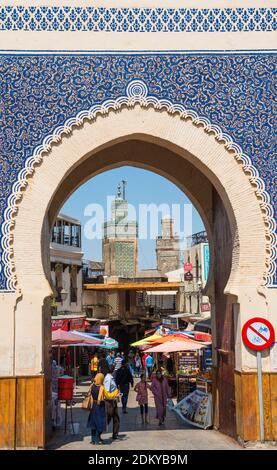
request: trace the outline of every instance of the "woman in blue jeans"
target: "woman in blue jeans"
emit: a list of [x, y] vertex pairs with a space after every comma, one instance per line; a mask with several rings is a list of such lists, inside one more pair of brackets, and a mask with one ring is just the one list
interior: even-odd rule
[[130, 384], [134, 387], [134, 382], [132, 373], [131, 372], [128, 364], [124, 361], [120, 369], [118, 369], [116, 376], [116, 383], [119, 388], [121, 393], [122, 393], [122, 410], [125, 415], [127, 412], [127, 404], [129, 392]]

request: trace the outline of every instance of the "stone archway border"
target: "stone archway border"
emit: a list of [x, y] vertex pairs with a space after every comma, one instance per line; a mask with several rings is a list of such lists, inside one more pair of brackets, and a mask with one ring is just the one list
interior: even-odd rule
[[2, 258], [4, 273], [7, 279], [7, 292], [15, 292], [17, 282], [13, 257], [13, 229], [18, 208], [22, 195], [22, 190], [28, 186], [28, 179], [35, 171], [35, 166], [41, 162], [44, 154], [50, 151], [52, 144], [61, 142], [63, 134], [69, 135], [75, 127], [81, 127], [85, 120], [93, 121], [100, 115], [108, 114], [110, 110], [118, 111], [123, 107], [133, 107], [138, 104], [144, 108], [152, 107], [157, 110], [164, 110], [169, 114], [178, 114], [181, 119], [190, 119], [196, 125], [201, 125], [207, 133], [212, 134], [218, 142], [222, 142], [227, 150], [234, 152], [234, 158], [242, 164], [242, 168], [249, 178], [250, 183], [255, 186], [255, 192], [261, 206], [267, 239], [267, 255], [266, 260], [267, 270], [264, 274], [265, 284], [269, 287], [274, 287], [274, 277], [277, 266], [277, 251], [276, 222], [274, 218], [274, 213], [269, 194], [265, 189], [264, 181], [260, 178], [258, 170], [252, 163], [250, 157], [244, 154], [240, 146], [234, 142], [231, 136], [223, 132], [218, 125], [212, 124], [209, 119], [198, 115], [193, 109], [187, 109], [181, 104], [174, 103], [167, 99], [160, 99], [148, 94], [148, 88], [145, 82], [138, 80], [133, 80], [126, 86], [126, 94], [112, 100], [106, 100], [101, 104], [94, 105], [90, 109], [79, 112], [76, 116], [67, 120], [64, 125], [57, 127], [52, 134], [47, 135], [41, 144], [35, 148], [33, 155], [26, 160], [24, 168], [19, 172], [17, 180], [13, 185], [12, 192], [8, 199], [8, 206], [4, 213], [4, 221], [2, 225], [2, 245], [3, 253]]

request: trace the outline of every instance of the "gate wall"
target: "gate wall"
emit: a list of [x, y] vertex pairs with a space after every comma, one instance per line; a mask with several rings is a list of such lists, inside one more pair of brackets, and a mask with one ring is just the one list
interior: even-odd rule
[[[45, 417], [49, 403], [49, 329], [49, 313], [45, 299], [52, 293], [44, 272], [47, 247], [41, 245], [42, 226], [46, 231], [45, 218], [52, 197], [65, 176], [89, 153], [96, 152], [111, 139], [123, 137], [118, 130], [133, 134], [140, 132], [151, 140], [153, 136], [201, 170], [216, 188], [225, 207], [230, 225], [233, 245], [231, 273], [223, 296], [222, 287], [219, 294], [223, 311], [218, 321], [218, 344], [225, 348], [222, 325], [226, 319], [231, 331], [234, 326], [234, 346], [230, 330], [226, 340], [232, 354], [227, 370], [235, 370], [231, 380], [235, 390], [236, 414], [236, 435], [243, 440], [258, 439], [258, 423], [255, 358], [242, 344], [240, 334], [242, 324], [253, 315], [265, 316], [276, 325], [276, 224], [275, 217], [276, 189], [273, 183], [276, 170], [274, 162], [272, 97], [274, 80], [275, 51], [272, 47], [275, 37], [274, 2], [255, 0], [249, 8], [240, 6], [242, 2], [214, 1], [195, 0], [167, 2], [167, 8], [157, 0], [122, 0], [112, 10], [110, 0], [101, 0], [92, 8], [89, 1], [72, 1], [60, 0], [58, 10], [53, 0], [0, 0], [0, 68], [3, 79], [4, 124], [2, 136], [0, 207], [1, 224], [0, 315], [0, 422], [0, 447], [39, 447], [45, 444]], [[266, 439], [276, 439], [276, 378], [269, 355], [263, 357]], [[222, 402], [218, 399], [215, 424], [222, 428]], [[114, 114], [123, 104], [128, 106], [138, 105], [128, 113], [123, 110]], [[216, 384], [215, 397], [223, 386], [221, 374]], [[228, 418], [225, 431], [233, 434], [234, 427]], [[222, 356], [214, 373], [216, 379], [223, 360]], [[202, 207], [204, 218], [211, 219]], [[212, 221], [207, 229], [213, 234]], [[141, 115], [147, 124], [141, 125]], [[57, 174], [57, 158], [60, 163]]]

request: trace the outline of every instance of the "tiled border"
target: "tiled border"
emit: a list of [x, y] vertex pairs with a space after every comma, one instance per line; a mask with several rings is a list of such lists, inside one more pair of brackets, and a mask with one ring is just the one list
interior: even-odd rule
[[181, 8], [177, 9], [163, 8], [113, 8], [65, 6], [1, 6], [0, 11], [0, 30], [11, 31], [59, 31], [64, 32], [81, 31], [104, 32], [132, 32], [136, 33], [144, 32], [227, 32], [276, 31], [277, 27], [276, 16], [277, 8], [207, 8], [203, 9], [197, 8]]

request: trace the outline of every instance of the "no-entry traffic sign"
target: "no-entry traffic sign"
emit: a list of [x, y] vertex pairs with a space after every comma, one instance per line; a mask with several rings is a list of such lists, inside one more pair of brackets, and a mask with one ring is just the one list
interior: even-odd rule
[[255, 317], [246, 322], [242, 329], [242, 337], [245, 344], [250, 348], [254, 350], [260, 351], [266, 349], [270, 347], [274, 341], [274, 329], [271, 323], [263, 318]]

